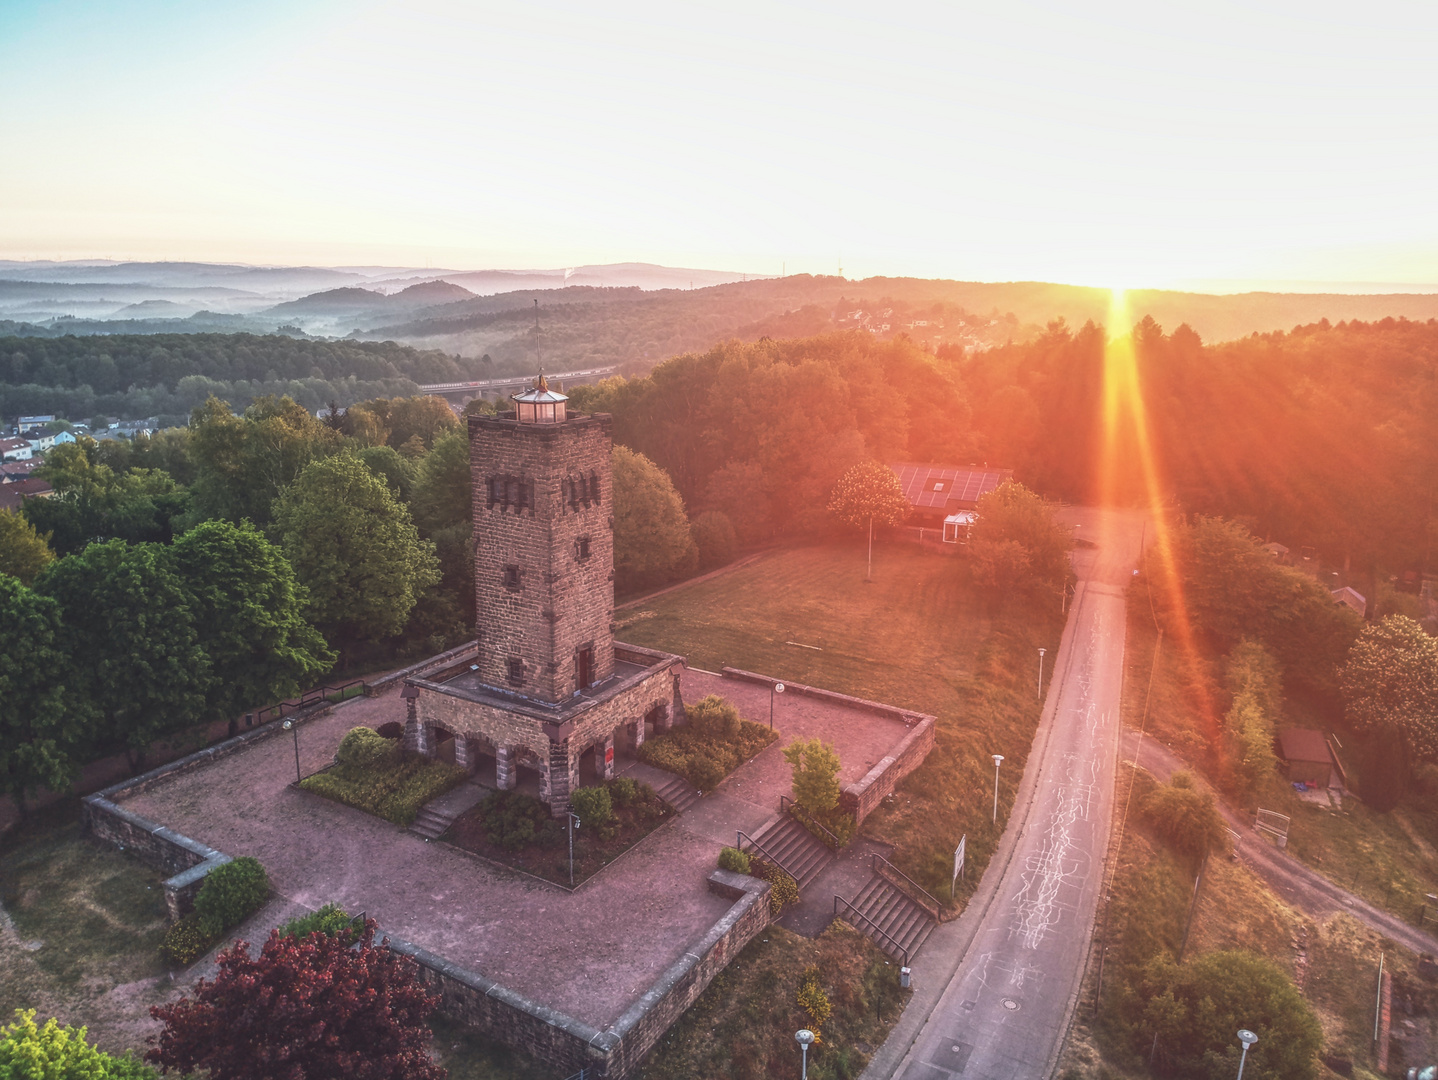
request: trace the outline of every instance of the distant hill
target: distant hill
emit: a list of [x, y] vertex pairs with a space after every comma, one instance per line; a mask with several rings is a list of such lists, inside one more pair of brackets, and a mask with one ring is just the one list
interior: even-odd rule
[[[352, 335], [364, 340], [393, 340], [470, 356], [491, 355], [497, 372], [521, 371], [533, 363], [533, 299], [540, 298], [541, 344], [546, 363], [564, 367], [618, 366], [631, 375], [646, 372], [662, 359], [683, 352], [702, 351], [727, 338], [789, 337], [858, 329], [882, 338], [903, 334], [924, 346], [978, 350], [1035, 337], [1049, 321], [1061, 318], [1076, 327], [1090, 321], [1103, 326], [1113, 320], [1109, 290], [1037, 282], [977, 283], [930, 279], [874, 278], [859, 280], [798, 275], [687, 290], [596, 289], [571, 286], [560, 291], [504, 293], [436, 307], [411, 320], [375, 324]], [[1390, 316], [1421, 320], [1438, 318], [1438, 294], [1352, 295], [1250, 293], [1225, 296], [1142, 289], [1125, 296], [1130, 325], [1148, 315], [1170, 330], [1185, 323], [1210, 343], [1322, 321], [1375, 321]]]

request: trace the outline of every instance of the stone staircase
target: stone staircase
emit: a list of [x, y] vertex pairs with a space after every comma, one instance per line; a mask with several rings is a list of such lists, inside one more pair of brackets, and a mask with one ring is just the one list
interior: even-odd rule
[[854, 899], [848, 902], [853, 910], [836, 903], [837, 915], [871, 938], [880, 949], [895, 960], [904, 961], [906, 949], [909, 962], [937, 924], [931, 914], [888, 880], [876, 873]]
[[743, 849], [749, 853], [779, 864], [796, 882], [801, 890], [814, 880], [836, 857], [835, 852], [817, 838], [789, 813], [782, 813], [776, 820], [754, 837]]
[[677, 812], [682, 814], [701, 797], [699, 792], [682, 777], [673, 774], [667, 781], [654, 786], [655, 794]]
[[410, 830], [430, 840], [436, 839], [447, 830], [459, 814], [434, 809], [427, 805], [419, 810], [414, 820], [410, 826]]

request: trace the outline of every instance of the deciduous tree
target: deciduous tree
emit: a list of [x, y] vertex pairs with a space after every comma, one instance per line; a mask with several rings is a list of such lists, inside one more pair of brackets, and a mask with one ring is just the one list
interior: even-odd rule
[[979, 498], [976, 519], [971, 532], [970, 550], [975, 570], [982, 584], [998, 593], [1017, 587], [1031, 586], [1058, 592], [1066, 586], [1070, 572], [1068, 553], [1072, 546], [1071, 532], [1057, 521], [1051, 505], [1020, 483], [1009, 481]]
[[1248, 1054], [1243, 1075], [1254, 1080], [1305, 1080], [1315, 1075], [1324, 1035], [1316, 1017], [1289, 977], [1268, 959], [1239, 949], [1206, 953], [1181, 965], [1160, 957], [1148, 966], [1139, 992], [1146, 1001], [1143, 1025], [1135, 1032], [1145, 1054], [1153, 1052], [1163, 1073], [1189, 1080], [1207, 1080], [1236, 1075], [1241, 1049], [1235, 1033], [1241, 1028], [1252, 1030], [1259, 1040]]
[[897, 476], [892, 469], [876, 461], [869, 460], [857, 463], [843, 475], [833, 489], [828, 505], [829, 511], [847, 524], [868, 531], [868, 562], [866, 578], [872, 578], [872, 551], [874, 526], [889, 527], [902, 523], [910, 514], [911, 508]]
[[309, 590], [308, 615], [330, 642], [377, 640], [400, 633], [421, 592], [438, 581], [441, 573], [432, 542], [420, 538], [407, 509], [395, 499], [388, 486], [351, 453], [312, 461], [274, 503], [273, 528], [299, 581]]
[[25, 517], [10, 510], [0, 510], [0, 575], [9, 575], [28, 585], [56, 557], [47, 542], [49, 534], [41, 535]]
[[206, 697], [206, 713], [210, 718], [223, 719], [297, 693], [332, 667], [334, 657], [320, 634], [305, 618], [307, 591], [296, 582], [294, 572], [284, 555], [248, 522], [209, 521], [182, 535], [167, 552], [186, 589], [197, 637], [210, 662], [210, 687]]
[[353, 947], [347, 936], [314, 933], [300, 939], [273, 931], [258, 957], [250, 957], [248, 943], [240, 942], [220, 954], [216, 978], [197, 982], [192, 996], [150, 1010], [165, 1026], [145, 1058], [166, 1069], [189, 1073], [204, 1070], [211, 1080], [302, 1080], [319, 1077], [345, 1077], [354, 1080], [442, 1080], [446, 1073], [428, 1057], [430, 1034], [425, 1021], [438, 1002], [418, 982], [415, 962], [374, 941], [376, 923], [370, 919]]
[[1340, 676], [1347, 721], [1371, 743], [1367, 755], [1373, 759], [1373, 771], [1383, 774], [1387, 782], [1364, 783], [1364, 798], [1381, 809], [1392, 809], [1406, 789], [1413, 762], [1438, 759], [1438, 642], [1427, 635], [1419, 624], [1404, 616], [1394, 614], [1364, 628], [1350, 650]]
[[684, 504], [667, 473], [647, 458], [623, 446], [617, 445], [613, 449], [614, 533], [616, 581], [619, 588], [630, 588], [666, 579], [697, 566], [698, 553], [685, 512]]
[[153, 544], [128, 545], [119, 539], [95, 544], [51, 564], [36, 581], [35, 590], [56, 600], [61, 608], [62, 641], [71, 686], [92, 705], [101, 719], [100, 740], [123, 742], [134, 766], [142, 762], [146, 748], [158, 737], [194, 724], [203, 714], [212, 676], [209, 658], [201, 647], [185, 582], [175, 570], [162, 546]]
[[832, 809], [838, 805], [840, 793], [837, 777], [840, 767], [840, 760], [833, 746], [816, 738], [796, 740], [783, 749], [783, 755], [793, 768], [793, 786], [795, 801], [810, 811], [821, 813]]
[[52, 598], [35, 593], [12, 577], [0, 574], [0, 789], [13, 797], [23, 814], [26, 798], [40, 788], [63, 792], [78, 774], [78, 752], [84, 741], [88, 703], [77, 694], [68, 659], [60, 645], [60, 607]]

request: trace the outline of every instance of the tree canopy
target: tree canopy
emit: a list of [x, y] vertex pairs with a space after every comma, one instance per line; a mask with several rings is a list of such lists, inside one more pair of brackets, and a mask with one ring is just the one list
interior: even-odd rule
[[356, 455], [344, 454], [311, 461], [274, 502], [273, 529], [300, 583], [308, 589], [308, 616], [329, 641], [375, 641], [401, 632], [422, 591], [440, 580], [440, 570], [433, 543], [420, 538], [407, 509]]
[[1066, 586], [1071, 572], [1068, 557], [1072, 544], [1071, 532], [1057, 521], [1052, 506], [1020, 483], [1008, 481], [980, 497], [969, 543], [971, 566], [976, 582], [990, 593], [1001, 595], [1012, 590], [1032, 587], [1052, 591], [1055, 595]]
[[68, 660], [69, 685], [94, 708], [101, 720], [100, 740], [121, 743], [137, 762], [154, 739], [197, 722], [204, 713], [213, 675], [211, 660], [202, 648], [186, 584], [159, 544], [130, 545], [114, 540], [95, 544], [51, 564], [36, 581], [34, 590], [57, 601], [61, 611], [60, 641]]
[[61, 608], [55, 600], [32, 591], [14, 578], [0, 573], [0, 790], [14, 798], [23, 812], [26, 798], [40, 788], [63, 792], [78, 774], [81, 748], [86, 740], [87, 703], [76, 695], [68, 658], [61, 645]]
[[7, 574], [28, 585], [56, 557], [47, 542], [48, 534], [42, 536], [25, 517], [8, 509], [0, 511], [0, 577]]
[[275, 701], [298, 693], [331, 668], [335, 656], [305, 617], [307, 595], [283, 554], [247, 521], [237, 526], [225, 521], [209, 521], [180, 536], [167, 553], [185, 586], [198, 643], [210, 662], [210, 677], [204, 712], [207, 718], [228, 719], [259, 703]]
[[662, 581], [697, 564], [698, 552], [685, 511], [684, 503], [667, 474], [646, 457], [621, 445], [616, 445], [613, 450], [614, 532], [616, 586], [621, 589]]
[[1241, 1049], [1235, 1033], [1241, 1028], [1253, 1031], [1259, 1040], [1248, 1053], [1244, 1075], [1255, 1080], [1305, 1080], [1315, 1075], [1324, 1033], [1313, 1011], [1286, 974], [1266, 958], [1236, 949], [1206, 953], [1180, 965], [1161, 957], [1153, 961], [1145, 973], [1140, 991], [1145, 1001], [1143, 1034], [1157, 1037], [1155, 1056], [1161, 1074], [1189, 1080], [1218, 1080], [1236, 1075]]

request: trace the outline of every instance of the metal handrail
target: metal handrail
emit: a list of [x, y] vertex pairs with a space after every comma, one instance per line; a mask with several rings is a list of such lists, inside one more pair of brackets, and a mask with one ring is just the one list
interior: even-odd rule
[[[927, 903], [933, 906], [933, 915], [937, 920], [942, 912], [943, 908], [942, 904], [924, 889], [881, 855], [873, 852], [871, 862], [876, 873], [884, 876], [879, 870], [878, 864], [882, 864], [899, 877], [922, 896]], [[924, 901], [920, 901], [918, 897], [909, 897], [924, 906]]]
[[332, 700], [330, 694], [340, 694], [339, 700], [345, 700], [347, 691], [355, 686], [368, 687], [363, 679], [356, 679], [337, 686], [326, 685], [306, 691], [295, 701], [284, 701], [258, 710], [254, 715], [256, 724], [261, 725], [271, 720], [283, 718], [286, 714], [286, 710], [293, 712]]
[[838, 851], [843, 847], [836, 834], [814, 818], [812, 814], [794, 800], [784, 795], [780, 795], [780, 807], [781, 813], [787, 811], [800, 819], [803, 824], [819, 829], [829, 840], [829, 846], [834, 850]]
[[770, 853], [752, 837], [742, 831], [737, 831], [736, 847], [742, 852], [744, 848], [744, 842], [747, 838], [750, 845], [761, 853], [766, 859], [774, 864], [798, 884], [799, 878], [793, 872], [778, 859]]
[[839, 913], [839, 907], [841, 903], [876, 932], [887, 940], [896, 949], [903, 954], [903, 963], [904, 967], [909, 967], [909, 954], [907, 949], [896, 939], [880, 927], [871, 919], [860, 911], [851, 903], [835, 893], [834, 913], [836, 917]]

